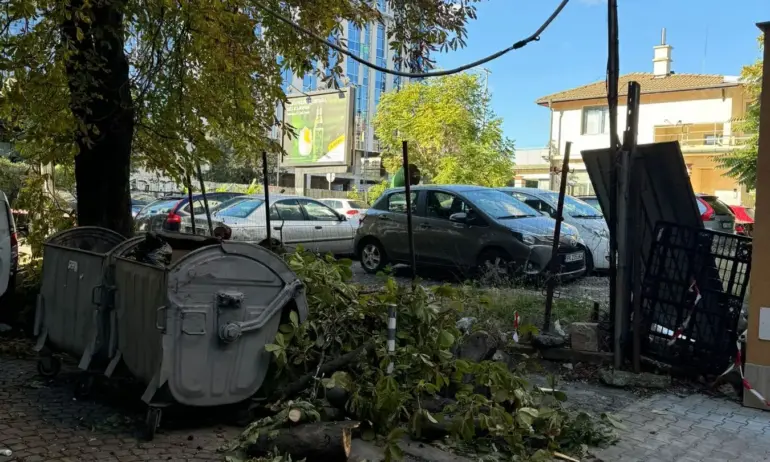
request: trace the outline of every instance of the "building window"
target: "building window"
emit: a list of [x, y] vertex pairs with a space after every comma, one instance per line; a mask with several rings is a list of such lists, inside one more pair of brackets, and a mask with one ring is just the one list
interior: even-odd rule
[[313, 69], [309, 72], [304, 75], [303, 80], [303, 91], [307, 92], [309, 91], [313, 91], [317, 89], [317, 77], [315, 73], [316, 71], [316, 63], [315, 60], [312, 64]]
[[538, 188], [539, 186], [539, 181], [537, 180], [525, 180], [524, 183], [524, 187], [531, 188]]
[[722, 135], [720, 134], [709, 134], [704, 136], [704, 144], [710, 146], [714, 146], [721, 145], [722, 143]]
[[608, 107], [589, 107], [583, 109], [582, 134], [585, 135], [596, 135], [609, 133], [609, 112]]
[[387, 1], [385, 0], [378, 0], [378, 7], [379, 11], [384, 13], [385, 12], [387, 11]]
[[[288, 93], [289, 87], [292, 84], [293, 76], [291, 69], [287, 68], [281, 70], [281, 79], [282, 77], [281, 87], [284, 93]], [[282, 66], [284, 59], [280, 55], [277, 59], [278, 66]]]
[[[385, 26], [382, 24], [378, 24], [376, 42], [376, 64], [381, 67], [387, 67]], [[382, 94], [386, 89], [386, 79], [384, 74], [380, 71], [375, 71], [375, 83], [374, 106], [375, 112], [380, 100]]]

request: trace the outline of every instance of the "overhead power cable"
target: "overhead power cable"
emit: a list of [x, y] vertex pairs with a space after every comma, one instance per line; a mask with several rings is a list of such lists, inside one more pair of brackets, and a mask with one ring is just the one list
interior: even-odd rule
[[424, 73], [412, 73], [389, 69], [372, 63], [359, 57], [354, 53], [320, 36], [270, 8], [258, 3], [256, 5], [268, 14], [278, 20], [309, 36], [318, 41], [323, 43], [334, 50], [347, 56], [365, 66], [381, 72], [397, 76], [411, 78], [420, 78], [444, 76], [459, 73], [472, 68], [482, 65], [500, 57], [511, 51], [522, 48], [531, 42], [540, 40], [540, 36], [553, 21], [561, 12], [570, 0], [562, 0], [560, 4], [541, 26], [531, 35], [498, 52], [476, 61], [453, 69], [436, 71]]

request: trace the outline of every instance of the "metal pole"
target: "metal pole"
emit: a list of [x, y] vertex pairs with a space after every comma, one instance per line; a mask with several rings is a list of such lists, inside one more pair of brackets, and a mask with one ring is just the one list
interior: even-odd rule
[[285, 106], [285, 102], [281, 101], [282, 111], [282, 124], [280, 129], [281, 137], [281, 151], [277, 155], [276, 178], [276, 186], [280, 186], [280, 167], [283, 161], [284, 145], [285, 136], [284, 132], [285, 120], [285, 113], [286, 111]]
[[[626, 129], [624, 133], [623, 155], [628, 157], [627, 168], [625, 175], [628, 186], [628, 208], [629, 212], [626, 218], [627, 238], [625, 252], [630, 263], [630, 270], [627, 276], [630, 280], [633, 318], [633, 340], [632, 359], [634, 372], [640, 373], [641, 343], [641, 286], [642, 282], [641, 273], [641, 247], [643, 221], [641, 197], [641, 176], [632, 172], [638, 172], [639, 161], [636, 150], [637, 144], [640, 95], [640, 86], [638, 82], [633, 81], [628, 83], [627, 118]], [[627, 298], [624, 303], [630, 303]]]
[[397, 324], [396, 313], [397, 304], [388, 304], [388, 327], [387, 350], [389, 361], [386, 371], [387, 375], [392, 375], [394, 368], [394, 362], [396, 335]]
[[559, 272], [560, 267], [558, 250], [560, 239], [561, 224], [563, 220], [563, 215], [564, 199], [566, 192], [567, 177], [569, 170], [569, 159], [572, 143], [568, 141], [566, 143], [561, 174], [561, 181], [558, 200], [555, 220], [556, 220], [553, 238], [551, 259], [549, 261], [549, 275], [547, 285], [547, 291], [544, 320], [543, 331], [547, 333], [550, 329], [553, 300], [556, 282], [556, 276]]
[[188, 198], [190, 206], [191, 219], [192, 227], [192, 233], [196, 235], [196, 227], [194, 207], [193, 200], [192, 187], [191, 176], [188, 169], [186, 173], [186, 178], [188, 193]]
[[267, 164], [267, 155], [266, 151], [262, 151], [262, 158], [263, 183], [265, 202], [266, 205], [265, 210], [266, 238], [268, 245], [268, 249], [272, 249], [271, 231], [270, 212], [271, 205], [269, 199], [268, 171]]
[[[210, 236], [214, 236], [213, 230], [213, 226], [209, 206], [208, 201], [206, 195], [206, 191], [204, 182], [202, 176], [202, 172], [200, 162], [196, 160], [196, 167], [199, 181], [204, 203], [204, 207], [206, 215]], [[191, 208], [194, 206], [191, 204]]]
[[406, 140], [402, 141], [403, 162], [403, 166], [405, 178], [405, 192], [408, 234], [408, 241], [410, 257], [410, 261], [412, 265], [412, 278], [413, 286], [416, 279], [416, 272], [417, 270], [412, 221], [411, 190], [411, 174], [409, 166], [408, 151], [408, 145]]
[[617, 249], [617, 228], [618, 213], [617, 197], [618, 193], [617, 184], [617, 162], [620, 145], [617, 129], [618, 88], [619, 70], [617, 0], [608, 0], [608, 37], [607, 90], [610, 130], [610, 151], [611, 155], [610, 172], [610, 208], [608, 220], [610, 235], [610, 299], [609, 308], [613, 334], [614, 367], [619, 368], [622, 364], [621, 337], [622, 331], [622, 325], [619, 321], [621, 316], [617, 311]]

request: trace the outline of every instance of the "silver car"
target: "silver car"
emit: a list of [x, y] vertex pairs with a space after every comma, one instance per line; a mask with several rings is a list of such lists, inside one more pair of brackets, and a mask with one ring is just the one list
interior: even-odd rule
[[[279, 244], [291, 248], [301, 245], [305, 249], [321, 253], [331, 253], [335, 255], [352, 255], [355, 230], [350, 221], [345, 217], [319, 201], [307, 197], [293, 196], [270, 195], [270, 216], [271, 238], [273, 245]], [[250, 242], [267, 245], [266, 208], [264, 195], [240, 196], [224, 203], [212, 213], [212, 224], [216, 235], [223, 235], [230, 240]], [[209, 235], [207, 219], [203, 217], [195, 217], [195, 234]], [[192, 223], [189, 218], [182, 218], [182, 233], [193, 233]]]
[[735, 216], [731, 208], [727, 204], [720, 200], [717, 196], [705, 194], [696, 194], [696, 200], [704, 226], [707, 229], [729, 233], [735, 232]]

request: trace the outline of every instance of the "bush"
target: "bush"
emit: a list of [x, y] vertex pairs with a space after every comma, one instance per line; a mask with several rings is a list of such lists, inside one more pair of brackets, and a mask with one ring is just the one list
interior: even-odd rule
[[15, 163], [3, 157], [0, 157], [0, 191], [4, 192], [12, 206], [13, 206], [23, 185], [30, 168], [27, 164], [21, 163]]

